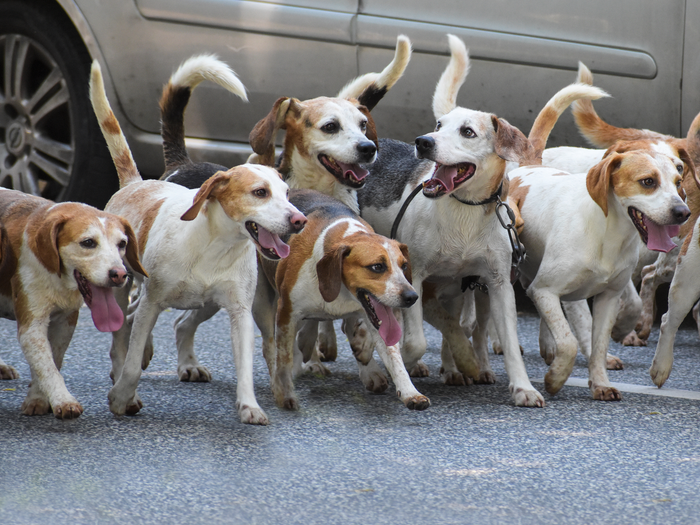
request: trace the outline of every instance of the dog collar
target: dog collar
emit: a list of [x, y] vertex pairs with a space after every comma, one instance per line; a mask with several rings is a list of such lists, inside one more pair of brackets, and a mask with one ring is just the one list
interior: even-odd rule
[[450, 193], [450, 197], [454, 198], [459, 202], [466, 205], [475, 206], [479, 206], [489, 204], [495, 202], [500, 198], [503, 187], [503, 182], [501, 182], [496, 192], [486, 199], [478, 202], [463, 200], [454, 195], [454, 193]]

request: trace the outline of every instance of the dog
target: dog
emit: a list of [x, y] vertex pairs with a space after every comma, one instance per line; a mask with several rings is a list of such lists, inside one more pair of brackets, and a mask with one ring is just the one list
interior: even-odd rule
[[[253, 372], [254, 330], [251, 310], [256, 281], [256, 251], [266, 258], [279, 259], [288, 256], [289, 248], [280, 237], [302, 229], [307, 220], [287, 199], [288, 187], [273, 168], [246, 164], [212, 176], [196, 191], [169, 182], [141, 179], [125, 139], [106, 97], [99, 65], [95, 60], [92, 65], [90, 91], [92, 104], [119, 175], [120, 189], [108, 202], [106, 209], [128, 218], [137, 226], [136, 232], [144, 264], [150, 276], [140, 281], [141, 290], [131, 326], [127, 323], [114, 334], [111, 354], [115, 383], [108, 396], [110, 409], [115, 415], [136, 414], [143, 406], [136, 390], [141, 371], [145, 343], [161, 311], [168, 307], [191, 309], [214, 303], [228, 311], [231, 326], [232, 345], [238, 380], [236, 406], [241, 422], [252, 424], [268, 424], [268, 418], [257, 402], [253, 389]], [[129, 291], [125, 288], [118, 301], [124, 311], [127, 307]]]
[[20, 410], [27, 415], [38, 415], [52, 412], [57, 419], [71, 419], [79, 417], [83, 411], [82, 406], [68, 391], [60, 372], [65, 352], [71, 340], [83, 301], [90, 308], [94, 324], [99, 331], [114, 331], [122, 326], [124, 318], [115, 301], [114, 290], [125, 290], [128, 272], [146, 273], [140, 263], [138, 242], [128, 221], [114, 214], [103, 212], [87, 205], [73, 202], [57, 203], [17, 191], [1, 189], [0, 197], [0, 316], [17, 321], [18, 339], [31, 370], [32, 382]]
[[[397, 39], [394, 58], [382, 72], [365, 74], [348, 83], [335, 97], [321, 97], [303, 101], [290, 97], [280, 97], [265, 117], [258, 122], [250, 134], [250, 143], [254, 152], [248, 161], [278, 167], [290, 188], [313, 189], [335, 197], [355, 211], [359, 211], [356, 193], [364, 184], [368, 166], [376, 159], [377, 138], [375, 125], [370, 112], [401, 77], [410, 59], [411, 47], [409, 39], [401, 34]], [[166, 165], [166, 180], [196, 189], [218, 166], [203, 163], [191, 163], [184, 145], [183, 115], [189, 95], [197, 80], [206, 76], [214, 80], [223, 76], [221, 65], [198, 61], [188, 66], [186, 61], [172, 77], [164, 89], [160, 104], [163, 123], [162, 133]], [[194, 335], [198, 326], [219, 311], [215, 305], [209, 305], [204, 308], [183, 313], [176, 321], [176, 338], [179, 355], [194, 355]], [[321, 322], [318, 343], [320, 355], [313, 353], [306, 369], [323, 374], [329, 373], [319, 360], [334, 361], [338, 352], [332, 322]], [[191, 372], [183, 373], [180, 379], [211, 378], [203, 366]], [[275, 150], [276, 135], [281, 131], [286, 132], [281, 155], [276, 159]], [[377, 385], [367, 378], [366, 386], [376, 392]], [[377, 374], [362, 374], [368, 378]], [[205, 72], [218, 71], [217, 75]], [[313, 328], [310, 322], [306, 329]]]
[[[683, 171], [693, 168], [686, 151], [679, 147], [679, 157], [666, 148], [659, 150], [638, 150], [628, 142], [609, 148], [601, 161], [586, 173], [570, 174], [556, 168], [541, 166], [524, 166], [510, 172], [511, 185], [508, 199], [520, 222], [522, 242], [528, 247], [528, 254], [521, 266], [521, 283], [536, 306], [541, 318], [541, 334], [548, 331], [556, 344], [556, 355], [546, 358], [551, 367], [545, 377], [545, 388], [551, 395], [559, 391], [571, 373], [577, 350], [577, 341], [563, 312], [561, 301], [581, 301], [592, 297], [594, 301], [592, 316], [592, 347], [589, 363], [589, 386], [592, 397], [597, 400], [616, 401], [621, 399], [620, 392], [609, 383], [606, 368], [607, 350], [621, 295], [629, 283], [638, 259], [639, 239], [651, 249], [665, 250], [672, 246], [672, 239], [691, 214], [683, 199], [681, 184]], [[532, 133], [529, 140], [544, 145]]]
[[[529, 381], [520, 352], [517, 337], [517, 316], [511, 278], [512, 247], [509, 235], [501, 224], [497, 209], [498, 199], [507, 195], [506, 160], [515, 161], [532, 157], [534, 149], [528, 138], [506, 121], [492, 114], [456, 107], [456, 97], [468, 71], [468, 54], [461, 40], [449, 34], [451, 58], [437, 85], [433, 101], [433, 111], [437, 120], [436, 131], [417, 138], [414, 146], [386, 139], [380, 142], [380, 154], [371, 171], [364, 189], [358, 193], [362, 216], [380, 234], [389, 235], [400, 208], [410, 193], [422, 184], [422, 196], [411, 202], [396, 230], [396, 239], [408, 245], [411, 256], [413, 285], [423, 299], [403, 312], [404, 337], [401, 349], [406, 366], [414, 374], [427, 347], [423, 330], [423, 318], [441, 331], [451, 352], [443, 352], [443, 380], [451, 384], [462, 377], [479, 378], [483, 367], [488, 367], [488, 359], [478, 348], [476, 356], [459, 323], [459, 311], [448, 311], [441, 305], [457, 296], [460, 306], [462, 277], [474, 276], [487, 285], [492, 314], [503, 347], [513, 401], [519, 406], [544, 406], [544, 399]], [[549, 118], [541, 121], [542, 126], [549, 129], [571, 101], [579, 97], [601, 97], [603, 92], [590, 86], [576, 85], [555, 96], [548, 104]]]
[[[264, 353], [272, 376], [272, 388], [277, 404], [288, 409], [299, 409], [293, 385], [293, 356], [298, 327], [301, 322], [335, 319], [361, 314], [366, 318], [379, 353], [396, 386], [397, 394], [407, 408], [421, 411], [429, 407], [431, 401], [415, 389], [404, 366], [398, 344], [401, 338], [401, 328], [392, 308], [408, 308], [416, 302], [418, 295], [411, 284], [411, 268], [406, 245], [374, 233], [371, 227], [347, 206], [330, 196], [311, 190], [293, 190], [289, 200], [308, 217], [308, 223], [304, 230], [289, 239], [290, 256], [278, 263], [274, 272], [268, 269], [270, 290], [263, 283], [256, 292], [255, 320], [262, 332]], [[302, 352], [308, 354], [315, 346], [299, 336], [299, 345]], [[276, 352], [269, 352], [275, 345], [276, 340]]]

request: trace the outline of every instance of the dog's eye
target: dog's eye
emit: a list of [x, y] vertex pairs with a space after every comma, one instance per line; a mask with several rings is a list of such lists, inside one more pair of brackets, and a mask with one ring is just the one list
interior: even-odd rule
[[404, 273], [405, 272], [408, 270], [408, 263], [404, 263], [401, 267], [401, 269]]
[[436, 132], [440, 130], [441, 126], [441, 122], [439, 120], [436, 125], [435, 130]]
[[368, 267], [372, 272], [377, 273], [384, 273], [387, 269], [385, 264], [383, 263], [378, 263], [371, 265]]
[[463, 137], [468, 138], [472, 138], [476, 137], [476, 134], [471, 127], [463, 127], [460, 129], [460, 133]]
[[679, 174], [683, 174], [684, 169], [683, 165], [677, 165], [676, 167]]
[[127, 244], [127, 242], [126, 240], [122, 240], [118, 243], [118, 247], [120, 250], [126, 248]]
[[268, 193], [266, 189], [264, 188], [261, 188], [254, 190], [253, 193], [256, 197], [260, 198], [264, 198], [268, 196]]
[[329, 122], [321, 127], [321, 130], [326, 133], [331, 134], [337, 133], [339, 130], [339, 126], [337, 122]]
[[640, 182], [644, 187], [651, 188], [655, 186], [655, 182], [653, 178], [644, 178], [646, 179], [642, 179]]
[[363, 133], [366, 132], [367, 128], [367, 121], [363, 121], [361, 122], [360, 123], [360, 128]]
[[681, 186], [681, 182], [682, 182], [681, 180], [677, 180], [675, 185], [676, 185], [677, 188], [680, 188]]
[[83, 248], [92, 249], [96, 247], [97, 246], [97, 242], [93, 239], [89, 238], [84, 240], [80, 242], [80, 244]]

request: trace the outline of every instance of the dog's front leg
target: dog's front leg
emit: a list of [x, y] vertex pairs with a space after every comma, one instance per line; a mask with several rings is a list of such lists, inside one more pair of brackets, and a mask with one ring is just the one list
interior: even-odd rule
[[178, 352], [178, 374], [180, 381], [187, 382], [210, 382], [212, 378], [209, 370], [198, 362], [194, 349], [194, 338], [198, 326], [212, 317], [219, 311], [219, 306], [212, 302], [208, 302], [201, 308], [187, 311], [180, 315], [175, 322], [176, 338], [176, 344]]
[[388, 348], [377, 334], [375, 338], [376, 342], [376, 348], [396, 387], [396, 391], [398, 396], [407, 408], [411, 410], [426, 410], [430, 405], [430, 400], [416, 389], [411, 380], [406, 370], [398, 344]]
[[[121, 375], [128, 350], [134, 313], [128, 314], [129, 306], [129, 289], [131, 287], [128, 283], [126, 286], [114, 290], [115, 299], [124, 314], [124, 321], [120, 329], [112, 333], [112, 342], [110, 350], [110, 355], [112, 366], [110, 373], [110, 377], [114, 385], [117, 378]], [[136, 301], [140, 302], [141, 294]]]
[[589, 387], [594, 399], [608, 401], [619, 401], [621, 397], [620, 392], [611, 386], [608, 379], [606, 367], [607, 353], [610, 341], [612, 328], [614, 324], [619, 306], [619, 302], [622, 292], [608, 289], [595, 296], [593, 303], [592, 342], [591, 356], [589, 360]]
[[[509, 387], [515, 406], [538, 407], [544, 407], [545, 402], [542, 396], [532, 385], [529, 380], [520, 349], [517, 332], [517, 314], [514, 291], [512, 285], [508, 282], [489, 282], [489, 289], [490, 311], [498, 337], [503, 349], [504, 363], [510, 382]], [[574, 339], [574, 359], [576, 352], [576, 344]]]
[[142, 370], [141, 366], [145, 347], [149, 335], [153, 329], [161, 311], [160, 307], [150, 302], [147, 296], [147, 291], [142, 290], [142, 295], [137, 308], [133, 316], [133, 322], [129, 339], [128, 348], [122, 369], [108, 395], [110, 411], [116, 415], [134, 415], [141, 409], [143, 405], [136, 391]]
[[275, 332], [277, 356], [275, 367], [275, 373], [271, 381], [271, 386], [278, 406], [292, 410], [298, 410], [299, 406], [293, 383], [294, 353], [294, 344], [296, 335], [298, 319], [294, 317], [292, 307], [283, 295], [279, 300], [276, 318], [276, 328]]
[[414, 273], [413, 280], [413, 284], [414, 288], [421, 296], [413, 306], [402, 310], [404, 326], [403, 343], [401, 346], [401, 352], [405, 365], [412, 377], [420, 377], [429, 375], [428, 369], [421, 359], [426, 352], [427, 344], [423, 328], [422, 282]]

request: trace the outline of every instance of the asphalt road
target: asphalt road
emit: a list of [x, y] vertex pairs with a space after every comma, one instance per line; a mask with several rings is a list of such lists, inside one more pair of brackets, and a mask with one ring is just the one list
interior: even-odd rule
[[[545, 409], [517, 408], [510, 403], [502, 357], [491, 357], [498, 381], [495, 385], [447, 387], [438, 380], [440, 336], [430, 329], [427, 361], [432, 376], [415, 380], [418, 389], [431, 398], [432, 405], [425, 413], [405, 410], [392, 391], [378, 396], [364, 390], [345, 341], [327, 379], [306, 374], [296, 381], [302, 409], [294, 414], [275, 407], [269, 388], [269, 378], [259, 351], [255, 363], [256, 394], [272, 423], [266, 427], [242, 426], [234, 409], [235, 375], [226, 319], [221, 313], [199, 330], [196, 346], [201, 360], [214, 373], [212, 384], [190, 384], [177, 381], [172, 322], [177, 312], [164, 312], [156, 328], [156, 354], [138, 388], [145, 406], [136, 417], [114, 417], [107, 408], [110, 336], [97, 332], [84, 310], [62, 371], [69, 389], [86, 408], [79, 420], [62, 422], [50, 416], [26, 417], [19, 412], [31, 376], [16, 341], [14, 322], [0, 321], [3, 360], [20, 370], [21, 379], [0, 382], [0, 524], [169, 523], [330, 524], [528, 523], [537, 524], [639, 524], [700, 523], [700, 340], [696, 331], [684, 328], [677, 339], [675, 368], [664, 390], [676, 397], [625, 393], [620, 403], [594, 402], [585, 387], [565, 386], [557, 396], [546, 396]], [[614, 382], [652, 387], [647, 371], [659, 331], [655, 329], [648, 348], [612, 348], [625, 361], [625, 370], [609, 373]], [[537, 318], [523, 315], [518, 324], [529, 375], [536, 380], [547, 371], [537, 349]], [[586, 379], [585, 362], [579, 357], [573, 376]]]

